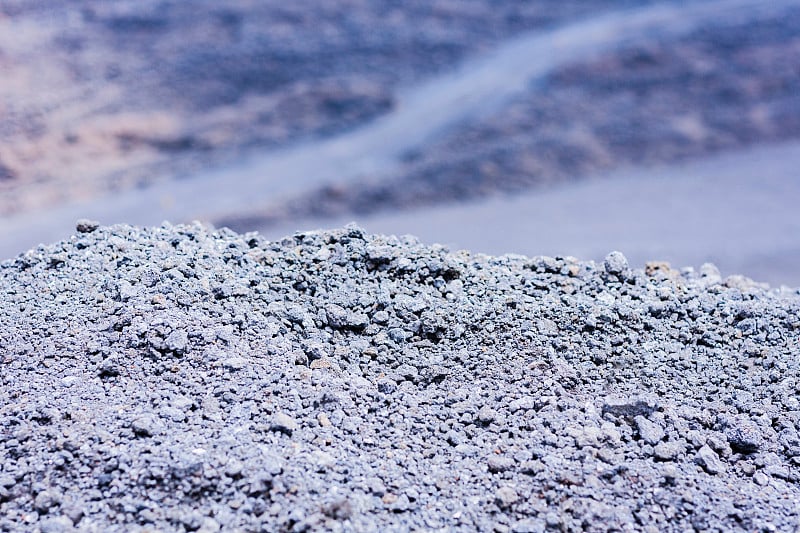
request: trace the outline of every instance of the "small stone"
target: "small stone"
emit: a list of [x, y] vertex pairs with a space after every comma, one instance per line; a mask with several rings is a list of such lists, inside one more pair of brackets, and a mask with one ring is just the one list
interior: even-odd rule
[[602, 412], [611, 414], [617, 416], [629, 417], [644, 416], [648, 416], [657, 409], [657, 405], [655, 401], [648, 397], [631, 397], [609, 396], [604, 401], [602, 408]]
[[87, 219], [79, 219], [76, 223], [76, 230], [80, 233], [90, 233], [95, 231], [100, 226], [99, 222]]
[[165, 419], [175, 422], [180, 423], [186, 421], [186, 416], [185, 412], [181, 410], [171, 406], [166, 406], [159, 410], [160, 416]]
[[405, 341], [410, 335], [410, 334], [401, 328], [393, 328], [389, 330], [388, 335], [391, 340], [396, 343], [401, 343]]
[[274, 476], [270, 472], [262, 471], [249, 478], [249, 483], [246, 488], [246, 493], [252, 497], [257, 497], [268, 493], [272, 488]]
[[664, 438], [665, 434], [663, 428], [641, 415], [633, 418], [639, 432], [640, 437], [649, 444], [655, 446]]
[[397, 512], [402, 512], [410, 510], [412, 506], [411, 505], [409, 498], [406, 494], [401, 494], [394, 503], [390, 505], [390, 510]]
[[284, 413], [280, 412], [274, 416], [270, 428], [272, 431], [281, 432], [290, 435], [299, 427], [295, 419]]
[[538, 460], [532, 460], [521, 463], [520, 468], [520, 472], [524, 474], [533, 476], [538, 474], [544, 471], [546, 467], [542, 461]]
[[221, 525], [214, 518], [210, 517], [204, 517], [200, 527], [197, 531], [199, 533], [218, 533], [221, 529]]
[[369, 318], [366, 314], [353, 312], [342, 307], [336, 304], [329, 304], [324, 308], [328, 319], [328, 323], [331, 327], [339, 329], [343, 328], [358, 329], [364, 329], [369, 323]]
[[704, 445], [699, 450], [695, 458], [695, 462], [704, 468], [709, 474], [719, 474], [725, 472], [725, 466], [716, 453], [708, 445]]
[[311, 362], [309, 366], [312, 370], [319, 369], [330, 369], [334, 368], [334, 364], [326, 357], [322, 357]]
[[149, 415], [144, 415], [137, 418], [131, 422], [130, 427], [136, 436], [141, 437], [151, 437], [158, 432], [159, 424], [155, 416], [147, 414]]
[[706, 283], [710, 285], [720, 283], [722, 280], [720, 272], [717, 266], [712, 263], [704, 263], [699, 270], [701, 277]]
[[520, 410], [528, 410], [536, 408], [536, 398], [529, 396], [524, 396], [510, 402], [508, 409], [513, 413]]
[[558, 512], [551, 511], [546, 513], [545, 517], [545, 521], [548, 527], [552, 528], [556, 528], [562, 524], [562, 519]]
[[140, 285], [134, 285], [129, 282], [125, 280], [121, 280], [118, 284], [119, 296], [122, 301], [127, 301], [131, 299], [136, 298], [140, 293]]
[[121, 371], [121, 367], [119, 363], [115, 357], [109, 357], [101, 362], [98, 369], [98, 373], [99, 377], [104, 378], [109, 378], [114, 377], [119, 375]]
[[304, 351], [309, 361], [312, 361], [329, 356], [327, 344], [314, 339], [303, 341], [302, 346]]
[[510, 507], [520, 499], [517, 493], [512, 487], [506, 486], [502, 486], [496, 491], [495, 496], [495, 503], [500, 507], [504, 509]]
[[186, 332], [181, 330], [171, 331], [165, 341], [165, 345], [168, 350], [178, 355], [182, 355], [186, 353], [188, 342], [188, 337]]
[[199, 512], [195, 511], [187, 513], [181, 517], [181, 521], [187, 531], [195, 531], [199, 530], [203, 522], [203, 516]]
[[332, 424], [327, 414], [323, 413], [320, 413], [317, 417], [317, 419], [321, 427], [330, 427], [333, 425]]
[[242, 357], [232, 357], [225, 360], [223, 364], [224, 368], [230, 371], [237, 371], [241, 370], [247, 366], [247, 360]]
[[732, 451], [731, 447], [725, 437], [721, 435], [714, 434], [707, 437], [706, 442], [718, 455], [724, 458], [731, 456]]
[[675, 441], [669, 442], [661, 442], [654, 446], [653, 453], [655, 458], [662, 461], [671, 461], [678, 457], [683, 450], [683, 445]]
[[645, 274], [648, 276], [654, 276], [657, 272], [669, 274], [671, 271], [671, 267], [670, 263], [662, 261], [651, 261], [646, 263], [645, 268]]
[[769, 477], [765, 474], [764, 473], [759, 471], [760, 472], [756, 472], [753, 476], [753, 480], [757, 485], [761, 486], [765, 486], [769, 484]]
[[498, 473], [507, 471], [512, 469], [515, 465], [515, 461], [510, 457], [498, 456], [494, 456], [490, 457], [487, 463], [489, 471], [493, 473]]
[[673, 484], [677, 478], [678, 474], [678, 468], [673, 464], [669, 464], [664, 467], [663, 473], [664, 479], [667, 484]]
[[66, 516], [54, 516], [41, 521], [40, 521], [39, 526], [41, 533], [70, 533], [76, 530], [75, 529], [72, 520]]
[[70, 387], [80, 380], [81, 379], [77, 376], [67, 376], [61, 379], [61, 385], [64, 387]]
[[461, 432], [456, 430], [451, 430], [446, 433], [445, 439], [448, 443], [453, 446], [457, 446], [461, 444], [464, 444], [466, 439], [465, 435]]
[[760, 428], [754, 423], [749, 421], [737, 420], [727, 427], [724, 434], [733, 450], [742, 453], [747, 454], [756, 453], [763, 445], [764, 441]]
[[243, 470], [243, 465], [240, 461], [236, 460], [230, 460], [225, 467], [224, 472], [225, 475], [232, 478], [236, 478], [241, 477]]
[[538, 272], [544, 272], [555, 273], [560, 271], [561, 265], [561, 261], [549, 256], [537, 256], [532, 259], [532, 264]]
[[397, 383], [391, 379], [386, 377], [378, 379], [377, 386], [378, 391], [384, 394], [390, 394], [396, 391], [397, 387]]
[[316, 468], [316, 472], [323, 472], [329, 469], [335, 465], [336, 461], [334, 457], [330, 454], [321, 450], [314, 450], [311, 454], [311, 462]]
[[34, 509], [41, 514], [47, 514], [51, 508], [59, 504], [59, 500], [54, 493], [46, 490], [38, 493], [34, 500]]
[[308, 356], [303, 352], [298, 350], [292, 353], [292, 355], [294, 358], [294, 364], [299, 365], [307, 366], [309, 362]]
[[493, 409], [488, 406], [484, 406], [477, 412], [477, 420], [482, 424], [487, 425], [494, 421], [497, 416], [497, 411]]
[[605, 257], [604, 264], [605, 271], [609, 274], [620, 277], [627, 273], [629, 268], [628, 262], [625, 256], [620, 251], [613, 251]]
[[389, 313], [384, 310], [375, 312], [372, 318], [374, 323], [379, 324], [386, 324], [389, 320], [390, 316]]
[[181, 395], [173, 399], [172, 404], [173, 407], [178, 409], [185, 410], [190, 408], [194, 405], [194, 401], [190, 398], [186, 396]]
[[382, 497], [386, 494], [386, 487], [382, 480], [377, 477], [373, 476], [365, 479], [364, 486], [368, 489], [371, 494]]

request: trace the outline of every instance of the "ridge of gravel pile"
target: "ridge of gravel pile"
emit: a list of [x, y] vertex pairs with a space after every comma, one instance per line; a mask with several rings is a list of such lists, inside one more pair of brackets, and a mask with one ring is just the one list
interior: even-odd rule
[[677, 271], [657, 262], [632, 270], [621, 253], [612, 252], [601, 266], [568, 258], [475, 255], [422, 244], [410, 237], [369, 236], [356, 227], [300, 234], [275, 242], [201, 226], [101, 227], [83, 221], [72, 239], [39, 248], [0, 264], [0, 531], [404, 531], [408, 530], [555, 531], [791, 531], [800, 529], [800, 417], [799, 386], [800, 297], [797, 290], [769, 288], [737, 275], [723, 280], [712, 265]]

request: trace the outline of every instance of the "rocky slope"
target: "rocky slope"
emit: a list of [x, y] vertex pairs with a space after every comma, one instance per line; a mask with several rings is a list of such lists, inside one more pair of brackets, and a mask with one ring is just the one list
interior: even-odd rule
[[0, 524], [1, 531], [306, 531], [421, 530], [544, 531], [790, 531], [800, 527], [796, 511], [800, 490], [800, 403], [797, 399], [800, 331], [800, 296], [797, 291], [772, 289], [738, 276], [721, 279], [714, 265], [678, 270], [653, 262], [643, 271], [630, 268], [621, 253], [611, 253], [601, 265], [567, 258], [474, 255], [421, 244], [414, 239], [367, 235], [357, 227], [295, 235], [276, 242], [201, 226], [103, 227], [83, 221], [72, 239], [35, 249], [0, 265]]

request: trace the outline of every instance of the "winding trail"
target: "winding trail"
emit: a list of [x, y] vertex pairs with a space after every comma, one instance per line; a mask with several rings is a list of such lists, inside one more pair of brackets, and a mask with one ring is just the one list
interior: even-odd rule
[[546, 31], [538, 31], [510, 40], [492, 52], [467, 62], [454, 71], [399, 93], [397, 106], [392, 112], [359, 129], [331, 138], [303, 144], [251, 158], [234, 167], [221, 168], [188, 178], [161, 182], [149, 188], [106, 197], [90, 202], [76, 203], [42, 212], [28, 212], [0, 220], [0, 258], [10, 257], [41, 242], [49, 242], [71, 234], [75, 219], [85, 217], [97, 219], [106, 224], [121, 222], [144, 225], [157, 224], [166, 219], [175, 222], [217, 219], [227, 214], [254, 211], [262, 205], [323, 184], [392, 173], [404, 155], [464, 122], [493, 110], [557, 67], [593, 56], [633, 40], [656, 35], [673, 36], [684, 34], [704, 24], [773, 16], [790, 7], [800, 6], [800, 0], [714, 0], [701, 3], [667, 3], [645, 8], [614, 12]]

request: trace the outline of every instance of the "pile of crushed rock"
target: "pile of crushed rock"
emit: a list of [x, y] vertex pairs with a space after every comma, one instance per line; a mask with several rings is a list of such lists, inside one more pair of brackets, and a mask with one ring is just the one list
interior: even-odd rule
[[773, 289], [736, 275], [723, 280], [713, 265], [676, 270], [660, 262], [635, 270], [615, 251], [600, 265], [567, 257], [486, 256], [425, 245], [410, 237], [372, 236], [355, 227], [293, 235], [278, 242], [203, 226], [101, 227], [83, 220], [72, 239], [32, 250], [0, 266], [0, 531], [406, 531], [792, 531], [800, 527], [800, 381], [800, 293], [794, 289]]

